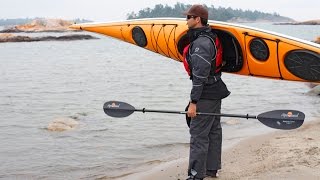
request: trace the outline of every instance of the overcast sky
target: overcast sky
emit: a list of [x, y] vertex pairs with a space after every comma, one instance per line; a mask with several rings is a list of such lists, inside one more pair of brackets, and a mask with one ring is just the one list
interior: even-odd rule
[[320, 0], [263, 0], [265, 1], [257, 0], [200, 0], [196, 1], [192, 0], [178, 0], [180, 1], [172, 0], [0, 0], [0, 19], [14, 18], [39, 17], [68, 19], [81, 18], [97, 21], [113, 21], [126, 19], [126, 15], [132, 11], [137, 12], [142, 9], [148, 7], [152, 8], [157, 4], [167, 4], [172, 6], [178, 2], [186, 4], [205, 4], [208, 6], [214, 5], [216, 7], [226, 7], [237, 8], [245, 10], [258, 10], [264, 12], [272, 13], [276, 12], [283, 16], [286, 16], [294, 19], [300, 21], [315, 19], [320, 19]]

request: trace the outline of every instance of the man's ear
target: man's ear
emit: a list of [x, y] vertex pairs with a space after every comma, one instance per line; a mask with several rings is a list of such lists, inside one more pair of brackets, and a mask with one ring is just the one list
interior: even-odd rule
[[197, 23], [201, 22], [201, 18], [200, 17], [196, 17], [196, 19]]

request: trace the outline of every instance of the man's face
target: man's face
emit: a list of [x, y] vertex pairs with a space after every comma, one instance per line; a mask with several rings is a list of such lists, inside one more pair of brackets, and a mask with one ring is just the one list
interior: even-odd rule
[[199, 21], [198, 19], [201, 19], [199, 17], [190, 15], [187, 15], [186, 19], [187, 21], [188, 28], [191, 29], [196, 27]]

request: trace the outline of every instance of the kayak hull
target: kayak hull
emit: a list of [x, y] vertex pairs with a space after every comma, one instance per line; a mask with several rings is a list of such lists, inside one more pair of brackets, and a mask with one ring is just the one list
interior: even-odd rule
[[[313, 82], [320, 82], [320, 45], [307, 41], [277, 33], [240, 25], [215, 21], [209, 21], [209, 24], [217, 34], [221, 40], [224, 49], [223, 58], [223, 72], [252, 76], [296, 81]], [[73, 24], [71, 28], [84, 30], [101, 34], [108, 36], [139, 46], [177, 61], [182, 61], [182, 53], [183, 49], [189, 42], [186, 34], [188, 29], [185, 19], [173, 18], [153, 18], [151, 19], [142, 19], [117, 22], [99, 23]]]

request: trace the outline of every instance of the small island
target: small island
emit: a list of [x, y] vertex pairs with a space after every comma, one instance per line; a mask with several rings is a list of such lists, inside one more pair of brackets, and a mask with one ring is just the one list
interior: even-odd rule
[[40, 18], [42, 19], [36, 19], [34, 20], [30, 23], [20, 25], [16, 25], [12, 27], [7, 28], [1, 31], [0, 32], [0, 43], [11, 42], [23, 42], [46, 41], [65, 41], [80, 40], [99, 39], [95, 37], [87, 34], [71, 34], [59, 36], [40, 36], [38, 37], [22, 35], [15, 35], [18, 33], [53, 33], [51, 32], [57, 33], [74, 32], [78, 32], [81, 30], [76, 30], [69, 28], [73, 23], [73, 22], [65, 20], [59, 19], [46, 19]]
[[1, 31], [0, 32], [1, 33], [21, 33], [19, 32], [30, 33], [49, 32], [72, 32], [76, 30], [74, 30], [69, 28], [73, 23], [73, 22], [65, 20], [59, 19], [49, 19], [39, 18], [41, 19], [36, 19], [34, 20], [29, 23], [20, 25], [16, 25], [12, 27], [7, 28]]

